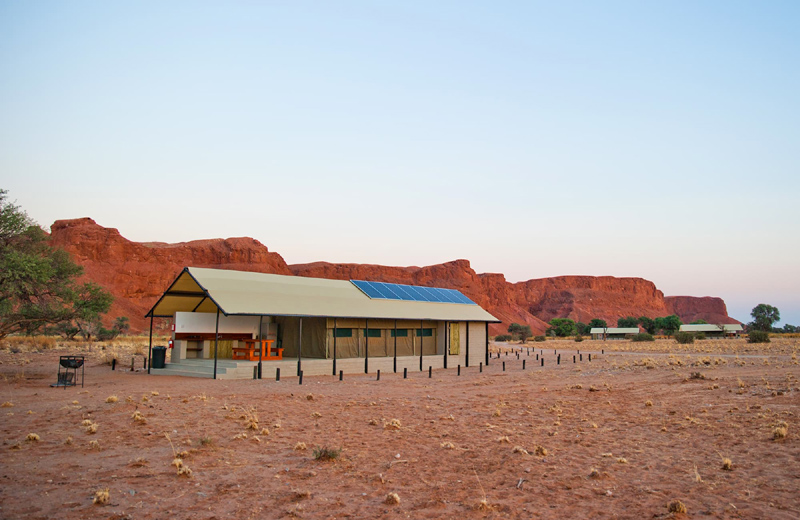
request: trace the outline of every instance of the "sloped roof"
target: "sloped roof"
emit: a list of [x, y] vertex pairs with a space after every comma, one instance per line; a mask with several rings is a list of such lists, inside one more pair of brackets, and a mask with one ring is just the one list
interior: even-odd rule
[[680, 330], [682, 332], [721, 332], [723, 327], [726, 333], [743, 331], [743, 328], [741, 324], [689, 324], [685, 325], [681, 325]]
[[387, 300], [371, 299], [349, 281], [335, 280], [194, 267], [186, 267], [145, 316], [172, 317], [175, 312], [216, 312], [218, 308], [225, 315], [301, 316], [356, 318], [403, 319], [493, 322], [500, 321], [477, 305], [468, 304]]
[[638, 327], [634, 328], [591, 328], [590, 334], [635, 334], [639, 333], [639, 328]]

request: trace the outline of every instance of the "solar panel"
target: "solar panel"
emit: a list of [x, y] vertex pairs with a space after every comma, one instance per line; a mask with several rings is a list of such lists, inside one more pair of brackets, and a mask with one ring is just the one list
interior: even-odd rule
[[378, 282], [373, 282], [357, 280], [350, 280], [353, 284], [371, 299], [375, 299], [445, 303], [466, 304], [477, 305], [457, 290], [419, 286]]

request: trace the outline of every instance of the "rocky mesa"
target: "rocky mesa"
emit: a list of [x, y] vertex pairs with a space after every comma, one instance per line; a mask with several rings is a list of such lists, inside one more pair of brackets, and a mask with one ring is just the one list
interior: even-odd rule
[[593, 318], [601, 318], [612, 324], [622, 316], [662, 316], [674, 313], [686, 322], [700, 318], [717, 323], [738, 323], [728, 316], [724, 301], [720, 298], [683, 296], [665, 297], [653, 282], [639, 278], [621, 278], [606, 276], [564, 276], [536, 279], [515, 283], [508, 282], [502, 274], [492, 273], [477, 274], [466, 259], [424, 267], [399, 267], [363, 264], [337, 264], [322, 262], [307, 264], [287, 265], [283, 258], [252, 238], [212, 239], [173, 244], [132, 242], [123, 237], [117, 229], [100, 226], [89, 218], [56, 221], [51, 227], [51, 244], [67, 251], [85, 271], [84, 277], [99, 284], [114, 295], [115, 301], [107, 319], [128, 315], [133, 330], [143, 330], [149, 325], [144, 315], [184, 266], [193, 266], [334, 279], [356, 279], [442, 287], [459, 290], [504, 322], [490, 326], [491, 334], [503, 333], [511, 322], [530, 324], [534, 332], [543, 334], [549, 320], [558, 317], [587, 322]]

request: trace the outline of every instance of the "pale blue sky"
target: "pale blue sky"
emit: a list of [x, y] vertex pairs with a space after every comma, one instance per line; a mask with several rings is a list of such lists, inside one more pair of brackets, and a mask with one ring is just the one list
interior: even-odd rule
[[253, 236], [294, 264], [318, 260], [419, 266], [467, 257], [478, 272], [502, 272], [512, 281], [567, 274], [638, 276], [651, 280], [668, 295], [723, 296], [733, 317], [748, 322], [750, 308], [763, 301], [780, 307], [785, 322], [800, 325], [800, 160], [800, 3], [710, 1], [632, 2], [300, 2], [30, 2], [0, 0], [0, 185], [41, 224], [86, 215], [134, 240], [172, 242], [214, 237]]

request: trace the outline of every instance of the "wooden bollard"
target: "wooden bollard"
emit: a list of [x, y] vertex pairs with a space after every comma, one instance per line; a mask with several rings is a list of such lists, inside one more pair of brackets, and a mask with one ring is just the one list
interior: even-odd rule
[[505, 361], [503, 361], [502, 365], [502, 369], [504, 373], [506, 369]]
[[380, 369], [378, 369], [377, 372], [377, 376], [376, 380], [379, 381], [380, 381]]
[[280, 367], [277, 367], [276, 370], [276, 381], [280, 382]]
[[541, 366], [544, 367], [544, 359], [542, 356], [541, 361]]
[[429, 378], [432, 378], [432, 366], [429, 366]]
[[254, 365], [253, 368], [253, 378], [254, 380], [257, 379], [257, 369], [258, 367]]
[[579, 360], [582, 361], [582, 354], [579, 354]]
[[134, 371], [135, 363], [135, 357], [132, 357], [132, 360], [131, 367], [130, 371]]
[[457, 367], [457, 375], [460, 376], [461, 371], [461, 367], [460, 363]]
[[557, 359], [557, 364], [560, 365], [560, 360], [561, 356], [562, 355], [558, 354]]
[[588, 361], [591, 362], [592, 358], [591, 359], [591, 354], [592, 353], [588, 354]]
[[538, 362], [539, 358], [539, 354], [536, 354], [536, 359]]
[[111, 365], [112, 371], [115, 371], [116, 361], [118, 361], [114, 358], [113, 360], [112, 358], [112, 363]]
[[483, 369], [483, 364], [481, 361], [479, 364], [479, 372], [482, 373]]
[[604, 349], [602, 349], [601, 352], [601, 354], [604, 354]]
[[299, 385], [302, 385], [303, 381], [303, 371], [301, 370], [299, 374]]
[[577, 356], [573, 355], [573, 363], [576, 363], [576, 357]]
[[403, 378], [406, 379], [407, 379], [407, 368], [406, 366], [403, 370]]
[[524, 358], [522, 361], [522, 369], [525, 370], [526, 368], [526, 361]]
[[147, 358], [144, 358], [144, 362], [143, 369], [146, 370], [147, 370]]
[[343, 379], [343, 370], [340, 370], [339, 373], [339, 381], [342, 381]]

